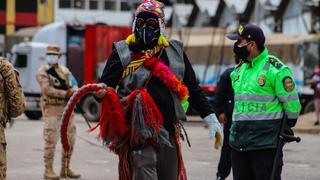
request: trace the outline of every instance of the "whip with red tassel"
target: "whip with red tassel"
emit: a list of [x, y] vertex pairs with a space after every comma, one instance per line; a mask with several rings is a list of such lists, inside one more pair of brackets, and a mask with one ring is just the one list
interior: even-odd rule
[[101, 89], [107, 88], [107, 86], [103, 84], [87, 84], [78, 89], [72, 96], [69, 100], [61, 119], [62, 119], [61, 128], [61, 141], [64, 151], [65, 152], [69, 152], [71, 148], [70, 149], [69, 139], [68, 141], [67, 131], [71, 115], [72, 115], [74, 108], [80, 97], [88, 93], [93, 93], [91, 92], [97, 91]]

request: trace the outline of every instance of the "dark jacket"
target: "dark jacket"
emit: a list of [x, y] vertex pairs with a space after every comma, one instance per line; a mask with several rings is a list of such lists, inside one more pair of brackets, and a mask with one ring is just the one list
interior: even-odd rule
[[232, 120], [232, 115], [234, 104], [234, 92], [232, 87], [230, 75], [234, 68], [233, 67], [227, 69], [223, 72], [217, 85], [217, 89], [216, 89], [214, 105], [217, 116], [219, 117], [220, 114], [225, 113], [225, 114], [227, 118], [227, 124], [230, 125]]
[[[164, 126], [170, 133], [174, 133], [174, 128], [175, 116], [173, 100], [170, 95], [170, 91], [162, 81], [156, 77], [152, 77], [149, 82], [147, 86], [147, 91], [148, 91], [158, 107], [164, 118]], [[194, 71], [186, 55], [183, 53], [184, 59], [185, 69], [183, 83], [188, 88], [190, 97], [188, 101], [193, 108], [198, 111], [201, 117], [204, 117], [214, 112], [205, 95], [200, 87], [195, 75]], [[102, 75], [99, 81], [106, 84], [110, 87], [115, 88], [118, 84], [122, 74], [124, 68], [123, 68], [117, 51], [114, 48], [111, 54], [108, 59]], [[164, 64], [169, 65], [169, 61], [165, 51], [161, 55], [160, 59]]]

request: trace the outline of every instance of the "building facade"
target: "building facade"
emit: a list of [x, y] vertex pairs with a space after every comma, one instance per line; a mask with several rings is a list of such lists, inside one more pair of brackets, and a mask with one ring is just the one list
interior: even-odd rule
[[26, 27], [34, 26], [38, 26], [46, 24], [53, 22], [53, 10], [54, 0], [0, 0], [0, 34], [8, 35], [12, 34], [19, 29]]

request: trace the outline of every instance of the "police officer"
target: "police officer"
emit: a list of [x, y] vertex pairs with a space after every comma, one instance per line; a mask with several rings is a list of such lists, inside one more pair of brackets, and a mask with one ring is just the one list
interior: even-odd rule
[[[59, 176], [56, 175], [53, 169], [54, 154], [58, 136], [57, 132], [61, 123], [60, 120], [65, 107], [69, 99], [77, 88], [77, 84], [75, 79], [69, 70], [63, 65], [58, 63], [60, 56], [61, 56], [60, 47], [56, 45], [49, 45], [47, 48], [46, 57], [47, 63], [42, 65], [39, 69], [36, 75], [36, 78], [40, 86], [42, 94], [42, 112], [45, 118], [45, 122], [43, 134], [45, 143], [44, 148], [44, 160], [45, 166], [44, 179], [59, 179]], [[73, 172], [69, 169], [70, 160], [72, 153], [68, 154], [63, 152], [62, 155], [62, 165], [61, 170], [60, 177], [65, 178], [80, 178], [80, 175]], [[75, 138], [76, 128], [72, 121], [70, 121], [71, 125], [69, 125], [68, 133], [70, 141], [73, 148], [75, 142]]]
[[[276, 57], [268, 54], [268, 49], [264, 46], [265, 38], [263, 31], [258, 26], [250, 24], [240, 25], [237, 32], [232, 34], [228, 34], [227, 38], [237, 41], [234, 44], [234, 53], [239, 57], [247, 61], [241, 67], [232, 72], [231, 79], [235, 95], [235, 102], [233, 114], [232, 125], [230, 131], [230, 145], [232, 148], [232, 161], [233, 175], [235, 180], [269, 180], [272, 172], [274, 158], [276, 153], [277, 143], [282, 120], [284, 116], [288, 116], [285, 128], [287, 132], [293, 133], [291, 129], [296, 123], [301, 107], [299, 99], [291, 70], [282, 62]], [[281, 174], [283, 162], [282, 159], [282, 149], [275, 164], [275, 179], [281, 179]]]
[[236, 67], [231, 67], [227, 69], [223, 72], [217, 85], [217, 89], [215, 95], [215, 99], [214, 103], [215, 111], [220, 122], [224, 123], [223, 131], [224, 135], [223, 144], [221, 151], [220, 159], [218, 164], [217, 180], [223, 180], [229, 176], [231, 169], [231, 149], [229, 145], [229, 135], [232, 119], [232, 115], [234, 103], [234, 94], [231, 82], [230, 75], [234, 69], [239, 67], [240, 60], [237, 56], [235, 59]]
[[10, 118], [19, 116], [24, 112], [25, 108], [25, 99], [23, 91], [18, 79], [18, 74], [12, 66], [8, 61], [1, 57], [0, 58], [0, 118], [1, 116], [0, 123], [0, 180], [5, 180], [6, 178], [7, 163], [6, 156], [6, 146], [5, 131], [4, 131], [6, 123], [10, 122]]

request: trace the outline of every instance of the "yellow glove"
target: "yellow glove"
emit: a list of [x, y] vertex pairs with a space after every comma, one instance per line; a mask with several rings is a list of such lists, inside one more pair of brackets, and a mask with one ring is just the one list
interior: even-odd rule
[[223, 144], [223, 140], [221, 134], [218, 132], [216, 132], [215, 136], [215, 140], [214, 147], [215, 149], [219, 149], [222, 145]]

